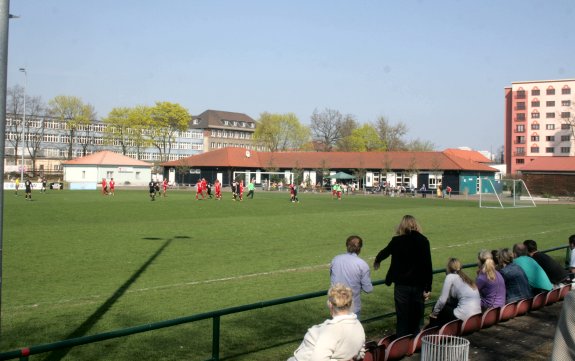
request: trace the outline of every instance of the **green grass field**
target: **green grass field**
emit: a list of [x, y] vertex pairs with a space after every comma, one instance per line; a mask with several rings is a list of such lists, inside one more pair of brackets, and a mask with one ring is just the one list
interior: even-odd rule
[[[418, 219], [431, 243], [434, 268], [443, 268], [448, 257], [457, 256], [465, 263], [475, 263], [478, 249], [507, 247], [529, 238], [535, 239], [541, 249], [563, 245], [575, 231], [573, 224], [574, 204], [540, 205], [536, 208], [510, 209], [479, 209], [476, 201], [410, 198], [354, 195], [337, 202], [327, 194], [300, 194], [300, 204], [289, 203], [287, 194], [256, 192], [255, 200], [231, 201], [229, 192], [222, 201], [195, 201], [193, 191], [172, 191], [167, 198], [151, 202], [145, 190], [120, 190], [112, 197], [105, 197], [95, 191], [49, 191], [46, 195], [35, 191], [32, 203], [10, 192], [5, 192], [1, 351], [171, 319], [224, 308], [327, 289], [329, 285], [329, 262], [335, 255], [345, 251], [345, 238], [358, 233], [364, 240], [363, 258], [371, 264], [378, 251], [386, 245], [403, 214], [412, 214]], [[221, 357], [230, 360], [285, 360], [297, 346], [308, 327], [328, 317], [324, 298], [253, 311], [222, 318]], [[211, 321], [194, 323], [74, 348], [66, 353], [32, 357], [33, 360], [207, 360], [211, 354]], [[369, 318], [393, 310], [392, 287], [378, 286], [372, 294], [363, 295], [362, 317]], [[369, 335], [393, 332], [393, 321], [372, 322], [365, 326]], [[389, 265], [387, 259], [378, 272], [372, 272], [372, 280], [382, 280]], [[432, 295], [437, 298], [443, 278], [436, 276]], [[564, 252], [554, 252], [557, 259], [563, 261]]]

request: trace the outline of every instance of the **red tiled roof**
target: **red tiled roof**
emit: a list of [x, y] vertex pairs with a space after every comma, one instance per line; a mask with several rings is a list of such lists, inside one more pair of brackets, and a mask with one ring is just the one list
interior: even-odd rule
[[130, 157], [119, 154], [109, 151], [102, 151], [86, 156], [77, 158], [67, 161], [62, 162], [63, 165], [101, 165], [124, 166], [130, 166], [151, 167], [151, 164], [146, 162], [134, 159]]
[[246, 156], [246, 148], [224, 148], [173, 161], [163, 163], [162, 166], [221, 167], [248, 168], [275, 168], [286, 169], [290, 168], [311, 169], [379, 169], [402, 170], [407, 169], [430, 170], [436, 169], [447, 170], [496, 172], [497, 170], [483, 164], [464, 159], [442, 152], [264, 152], [250, 151], [250, 157]]
[[449, 148], [444, 151], [444, 153], [445, 153], [465, 159], [480, 163], [491, 163], [491, 160], [490, 160], [482, 154], [476, 151]]
[[572, 157], [537, 157], [532, 160], [527, 162], [524, 166], [518, 168], [518, 171], [536, 171], [559, 172], [571, 172], [575, 171], [575, 157], [571, 156]]

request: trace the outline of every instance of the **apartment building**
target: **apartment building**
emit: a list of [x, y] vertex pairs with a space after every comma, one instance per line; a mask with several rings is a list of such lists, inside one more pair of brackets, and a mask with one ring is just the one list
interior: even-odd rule
[[[62, 172], [61, 162], [67, 160], [70, 141], [70, 134], [67, 122], [47, 117], [27, 116], [24, 129], [21, 115], [7, 114], [6, 120], [4, 172], [18, 173], [21, 169], [22, 163], [22, 154], [24, 154], [24, 171], [50, 174]], [[122, 147], [119, 141], [106, 138], [106, 124], [100, 121], [78, 127], [72, 139], [72, 159], [92, 154], [104, 150], [123, 153]], [[197, 129], [188, 129], [176, 133], [165, 155], [166, 159], [175, 160], [204, 152], [204, 135], [202, 131]], [[155, 146], [136, 147], [129, 143], [125, 156], [152, 163], [162, 161], [159, 150]]]
[[515, 174], [534, 160], [542, 161], [557, 157], [575, 157], [574, 131], [573, 127], [575, 120], [575, 79], [564, 79], [562, 80], [530, 81], [513, 82], [511, 86], [505, 88], [505, 113], [504, 156], [507, 167], [507, 173]]
[[259, 148], [253, 140], [253, 136], [256, 126], [256, 121], [246, 114], [241, 113], [213, 110], [207, 110], [197, 116], [194, 116], [190, 125], [190, 129], [202, 130], [204, 135], [204, 151], [209, 151], [229, 147], [239, 147], [256, 150], [264, 150]]

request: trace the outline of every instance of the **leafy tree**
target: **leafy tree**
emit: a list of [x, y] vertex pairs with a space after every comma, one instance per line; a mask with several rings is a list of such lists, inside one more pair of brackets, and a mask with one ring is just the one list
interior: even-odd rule
[[167, 102], [156, 102], [156, 106], [149, 108], [143, 120], [147, 127], [146, 132], [150, 142], [159, 152], [159, 157], [161, 162], [168, 161], [177, 132], [187, 130], [191, 116], [187, 110], [178, 104]]
[[408, 129], [406, 124], [400, 121], [397, 125], [392, 125], [381, 115], [376, 122], [376, 128], [380, 138], [385, 144], [387, 151], [392, 151], [405, 150], [405, 143], [402, 137], [406, 134]]
[[301, 149], [309, 140], [309, 129], [301, 124], [298, 119], [293, 113], [279, 114], [265, 112], [260, 115], [254, 135], [254, 139], [265, 147], [271, 152]]
[[385, 150], [385, 146], [384, 142], [380, 139], [376, 129], [372, 126], [368, 124], [364, 124], [364, 125], [354, 130], [349, 138], [349, 142], [351, 146], [351, 150], [354, 151], [364, 152], [367, 151], [380, 151]]
[[68, 138], [67, 136], [68, 150], [67, 159], [72, 159], [73, 155], [73, 146], [78, 130], [81, 126], [89, 125], [92, 120], [95, 119], [95, 113], [92, 106], [84, 103], [80, 98], [73, 96], [68, 96], [60, 95], [49, 101], [48, 106], [48, 111], [51, 116], [61, 121], [66, 122], [67, 126]]
[[575, 139], [575, 108], [571, 107], [569, 112], [561, 112], [560, 111], [559, 116], [563, 124], [566, 124], [569, 128], [570, 131], [571, 145]]
[[129, 143], [135, 150], [138, 161], [141, 159], [141, 152], [143, 148], [150, 146], [150, 141], [148, 137], [148, 127], [151, 122], [150, 117], [151, 112], [150, 107], [141, 105], [130, 109], [128, 116], [128, 120], [129, 128], [126, 130], [129, 135]]
[[132, 144], [131, 137], [131, 122], [132, 118], [130, 117], [131, 109], [126, 107], [122, 107], [118, 108], [113, 108], [109, 113], [107, 117], [102, 120], [107, 126], [105, 127], [104, 136], [106, 144], [113, 145], [119, 145], [122, 150], [122, 154], [126, 155]]

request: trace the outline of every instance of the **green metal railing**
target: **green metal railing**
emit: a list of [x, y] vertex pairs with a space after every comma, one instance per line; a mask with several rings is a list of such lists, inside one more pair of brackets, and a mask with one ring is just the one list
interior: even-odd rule
[[[0, 353], [0, 360], [6, 360], [19, 359], [22, 361], [28, 361], [30, 356], [74, 347], [102, 341], [117, 338], [179, 325], [208, 319], [212, 319], [212, 357], [208, 361], [220, 361], [220, 319], [223, 316], [264, 308], [320, 297], [327, 295], [327, 290], [323, 290], [315, 292], [239, 306], [158, 322], [91, 335], [68, 339], [52, 343], [37, 345]], [[364, 320], [361, 322], [370, 322], [394, 316], [396, 312], [391, 312]], [[560, 246], [542, 251], [547, 253], [567, 248], [566, 259], [569, 258], [569, 246]], [[384, 280], [373, 281], [374, 286], [384, 285]], [[476, 263], [462, 265], [465, 268], [477, 267]], [[433, 270], [433, 273], [445, 273], [445, 268]], [[436, 301], [432, 301], [425, 304], [428, 306], [433, 305]]]

